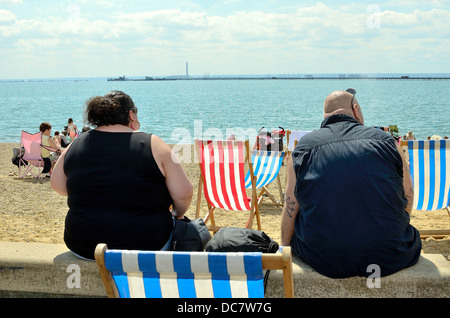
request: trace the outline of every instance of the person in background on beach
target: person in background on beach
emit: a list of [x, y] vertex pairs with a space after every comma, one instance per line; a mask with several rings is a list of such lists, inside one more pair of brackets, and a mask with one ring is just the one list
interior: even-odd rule
[[66, 148], [69, 144], [66, 139], [64, 135], [59, 133], [59, 131], [55, 131], [53, 139], [57, 145], [59, 145], [60, 148]]
[[408, 131], [408, 133], [406, 135], [406, 140], [415, 140], [415, 136], [414, 136], [412, 131]]
[[52, 138], [59, 148], [61, 147], [61, 138], [59, 132], [60, 131], [55, 131], [54, 134], [53, 138]]
[[52, 126], [46, 122], [41, 123], [39, 128], [41, 133], [41, 156], [44, 161], [44, 167], [42, 173], [45, 174], [51, 175], [53, 167], [55, 163], [58, 156], [57, 152], [60, 152], [60, 146], [52, 139], [51, 134], [51, 130]]
[[370, 265], [378, 266], [380, 276], [386, 276], [413, 265], [418, 261], [422, 247], [419, 233], [410, 223], [410, 214], [412, 210], [413, 190], [408, 165], [401, 150], [393, 137], [378, 129], [364, 126], [364, 118], [353, 88], [346, 91], [335, 91], [326, 98], [324, 105], [324, 119], [319, 130], [309, 133], [300, 140], [287, 165], [287, 181], [281, 226], [281, 245], [292, 245], [292, 251], [320, 273], [331, 278], [343, 278], [355, 276], [370, 276], [373, 272]]
[[71, 141], [73, 141], [77, 136], [78, 138], [79, 132], [76, 125], [74, 123], [72, 118], [69, 118], [68, 121], [67, 130], [70, 140]]
[[432, 135], [430, 138], [430, 140], [439, 140], [443, 139], [441, 136], [437, 135]]
[[102, 97], [96, 96], [87, 101], [86, 118], [90, 125], [95, 128], [84, 133], [73, 141], [57, 162], [51, 180], [51, 187], [61, 195], [67, 195], [69, 209], [65, 222], [64, 240], [68, 248], [78, 256], [88, 259], [94, 259], [94, 251], [97, 243], [106, 243], [110, 248], [148, 250], [166, 250], [170, 248], [175, 219], [183, 219], [192, 199], [193, 186], [170, 147], [156, 135], [139, 132], [138, 111], [131, 97], [121, 91], [113, 91]]
[[69, 140], [67, 138], [67, 131], [65, 130], [63, 130], [59, 136], [60, 136], [62, 147], [65, 148], [70, 144]]

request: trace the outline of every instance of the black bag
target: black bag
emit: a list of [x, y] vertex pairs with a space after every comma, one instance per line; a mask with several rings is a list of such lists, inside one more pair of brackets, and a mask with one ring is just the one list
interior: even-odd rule
[[279, 126], [280, 130], [276, 130], [269, 132], [264, 130], [265, 127], [262, 127], [258, 132], [256, 140], [256, 149], [263, 151], [283, 151], [283, 137], [285, 136], [285, 132], [284, 128], [280, 127]]
[[[225, 227], [220, 229], [208, 243], [205, 249], [208, 252], [252, 252], [275, 253], [279, 250], [279, 244], [272, 239], [262, 231], [244, 228]], [[270, 270], [266, 270], [263, 281], [264, 287], [265, 291], [269, 275]]]
[[273, 253], [277, 252], [279, 248], [279, 244], [272, 239], [262, 231], [244, 228], [226, 227], [225, 228], [221, 228], [207, 244], [205, 250], [208, 252], [252, 252]]
[[181, 220], [175, 219], [175, 225], [172, 236], [172, 251], [204, 251], [206, 245], [211, 238], [211, 235], [202, 219], [197, 219], [191, 220], [185, 217], [185, 218]]
[[[20, 148], [13, 148], [13, 152], [12, 163], [18, 167], [19, 167], [19, 163], [21, 158], [22, 160], [25, 151], [23, 146]], [[24, 160], [23, 160], [25, 165], [27, 165], [29, 163]]]

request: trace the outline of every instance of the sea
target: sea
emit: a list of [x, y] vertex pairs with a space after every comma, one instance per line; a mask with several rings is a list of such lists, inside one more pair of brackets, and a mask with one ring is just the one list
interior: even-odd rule
[[221, 79], [129, 81], [109, 81], [102, 79], [22, 81], [0, 81], [0, 142], [20, 142], [21, 131], [38, 132], [41, 121], [52, 124], [52, 133], [63, 130], [71, 117], [80, 130], [85, 125], [84, 116], [85, 103], [92, 96], [103, 95], [112, 90], [120, 90], [130, 95], [138, 108], [138, 117], [141, 124], [140, 130], [160, 136], [167, 144], [191, 143], [196, 139], [224, 139], [233, 134], [239, 139], [249, 139], [251, 143], [261, 128], [269, 130], [285, 129], [311, 131], [319, 128], [323, 118], [323, 103], [328, 94], [335, 90], [355, 89], [357, 98], [362, 108], [366, 126], [382, 126], [397, 125], [401, 137], [411, 130], [418, 139], [425, 139], [430, 135], [450, 136], [450, 80], [440, 79], [425, 80], [419, 79], [287, 79]]

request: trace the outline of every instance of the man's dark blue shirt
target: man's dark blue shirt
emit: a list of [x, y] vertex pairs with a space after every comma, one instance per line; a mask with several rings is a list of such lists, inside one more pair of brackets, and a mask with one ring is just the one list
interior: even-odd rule
[[292, 154], [297, 181], [295, 189], [295, 195], [300, 206], [300, 210], [295, 221], [295, 231], [292, 241], [293, 252], [302, 258], [318, 272], [329, 277], [338, 278], [357, 276], [368, 276], [373, 273], [367, 267], [373, 263], [379, 266], [381, 276], [386, 276], [416, 263], [420, 255], [421, 243], [419, 233], [410, 223], [409, 215], [405, 210], [407, 203], [403, 186], [403, 165], [394, 140], [389, 134], [378, 129], [362, 125], [352, 117], [347, 115], [332, 115], [323, 121], [320, 129], [303, 137]]

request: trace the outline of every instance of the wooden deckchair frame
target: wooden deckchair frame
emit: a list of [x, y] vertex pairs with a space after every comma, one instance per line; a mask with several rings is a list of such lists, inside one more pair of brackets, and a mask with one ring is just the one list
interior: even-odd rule
[[[293, 270], [292, 267], [292, 255], [290, 246], [284, 246], [281, 253], [262, 253], [262, 270], [282, 270], [283, 274], [284, 294], [286, 298], [294, 298]], [[110, 272], [106, 267], [105, 262], [105, 253], [108, 248], [106, 244], [100, 242], [95, 249], [95, 260], [107, 294], [108, 298], [118, 298], [119, 294], [115, 283]]]
[[[286, 130], [287, 143], [286, 154], [286, 158], [290, 157], [290, 156], [292, 152], [293, 151], [289, 150], [289, 144], [292, 132], [292, 130]], [[296, 147], [299, 141], [299, 139], [295, 139], [294, 142], [294, 148]], [[298, 130], [293, 130], [296, 131]]]
[[[259, 209], [257, 202], [257, 195], [254, 172], [252, 163], [249, 159], [249, 141], [245, 140], [244, 144], [245, 152], [244, 158], [245, 160], [244, 165], [247, 164], [250, 172], [252, 184], [251, 193], [251, 200], [250, 205], [251, 205], [249, 218], [244, 228], [252, 228], [253, 224], [253, 220], [256, 216], [257, 225], [257, 229], [261, 231], [261, 223]], [[198, 156], [200, 172], [198, 187], [198, 191], [196, 213], [196, 218], [199, 218], [202, 196], [203, 186], [205, 185], [205, 181], [204, 177], [202, 173], [202, 155], [200, 151], [199, 144], [199, 140], [195, 138], [195, 148]], [[213, 206], [205, 198], [208, 208], [208, 212], [203, 219], [205, 224], [210, 220], [211, 225], [207, 226], [209, 230], [214, 233], [218, 231], [221, 227], [216, 225], [214, 217], [214, 210], [217, 208]], [[217, 141], [225, 143], [228, 141]]]

